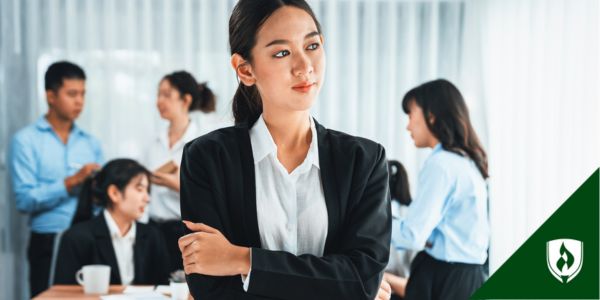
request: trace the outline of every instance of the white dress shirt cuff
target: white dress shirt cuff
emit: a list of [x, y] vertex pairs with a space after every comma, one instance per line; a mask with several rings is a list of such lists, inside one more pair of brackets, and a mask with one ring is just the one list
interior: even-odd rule
[[243, 284], [243, 288], [247, 293], [248, 289], [250, 280], [252, 265], [252, 248], [250, 248], [250, 268], [247, 274], [248, 275], [241, 275], [241, 277]]

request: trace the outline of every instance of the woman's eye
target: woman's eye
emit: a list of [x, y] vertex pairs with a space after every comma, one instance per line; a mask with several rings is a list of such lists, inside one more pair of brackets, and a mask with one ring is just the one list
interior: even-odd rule
[[286, 56], [290, 54], [291, 53], [287, 50], [283, 50], [278, 52], [274, 55], [274, 57], [279, 58], [285, 57]]
[[309, 50], [314, 50], [318, 49], [320, 45], [318, 44], [320, 43], [312, 43], [314, 44], [310, 44], [307, 48]]

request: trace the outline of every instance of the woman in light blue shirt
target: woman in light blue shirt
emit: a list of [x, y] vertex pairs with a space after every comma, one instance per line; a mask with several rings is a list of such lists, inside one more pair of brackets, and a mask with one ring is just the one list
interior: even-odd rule
[[397, 248], [404, 249], [424, 250], [419, 253], [411, 265], [411, 273], [406, 289], [405, 299], [467, 299], [484, 281], [483, 265], [486, 261], [489, 242], [489, 227], [487, 209], [487, 196], [486, 179], [488, 175], [486, 154], [471, 124], [465, 101], [457, 88], [451, 82], [441, 79], [423, 84], [409, 91], [402, 101], [403, 109], [409, 116], [408, 130], [417, 147], [434, 149], [426, 160], [419, 175], [416, 196], [408, 211], [406, 218], [394, 224], [392, 241]]

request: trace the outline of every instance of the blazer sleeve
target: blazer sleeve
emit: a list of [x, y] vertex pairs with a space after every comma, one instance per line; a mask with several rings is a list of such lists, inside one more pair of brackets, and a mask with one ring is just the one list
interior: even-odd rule
[[169, 279], [170, 275], [169, 270], [169, 260], [163, 259], [170, 256], [167, 250], [166, 243], [162, 235], [158, 230], [154, 229], [152, 233], [153, 239], [153, 249], [155, 249], [156, 253], [154, 257], [157, 260], [153, 262], [151, 257], [149, 262], [153, 267], [152, 275], [154, 276], [153, 282], [152, 284], [160, 285], [161, 284], [169, 284]]
[[252, 248], [252, 278], [247, 292], [269, 298], [302, 299], [374, 299], [378, 290], [383, 272], [389, 258], [391, 227], [391, 215], [388, 186], [388, 172], [384, 149], [379, 144], [377, 152], [373, 154], [375, 161], [364, 174], [351, 174], [350, 176], [363, 176], [367, 178], [364, 188], [358, 187], [356, 191], [359, 195], [356, 202], [349, 207], [345, 220], [341, 225], [340, 250], [322, 257], [311, 255], [301, 255], [297, 256], [287, 252]]
[[[180, 175], [181, 188], [180, 191], [180, 200], [182, 219], [194, 222], [202, 222], [224, 233], [222, 224], [215, 203], [215, 196], [211, 187], [212, 183], [210, 174], [214, 174], [217, 170], [209, 163], [214, 159], [207, 159], [212, 155], [205, 148], [198, 145], [193, 142], [189, 142], [184, 148], [182, 159]], [[225, 277], [212, 276], [197, 274], [191, 274], [186, 276], [190, 292], [195, 299], [222, 299], [229, 278]], [[186, 228], [186, 234], [191, 232]]]
[[92, 249], [87, 249], [87, 239], [75, 236], [72, 231], [67, 231], [62, 235], [57, 256], [54, 281], [55, 284], [77, 284], [76, 277], [76, 272], [86, 263], [84, 257], [85, 253], [91, 253]]

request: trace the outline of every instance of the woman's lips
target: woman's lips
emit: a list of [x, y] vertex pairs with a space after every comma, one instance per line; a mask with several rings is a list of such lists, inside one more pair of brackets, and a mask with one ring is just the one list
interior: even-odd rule
[[291, 88], [298, 92], [305, 93], [309, 92], [311, 89], [315, 84], [316, 83], [312, 83], [306, 82], [294, 86]]

